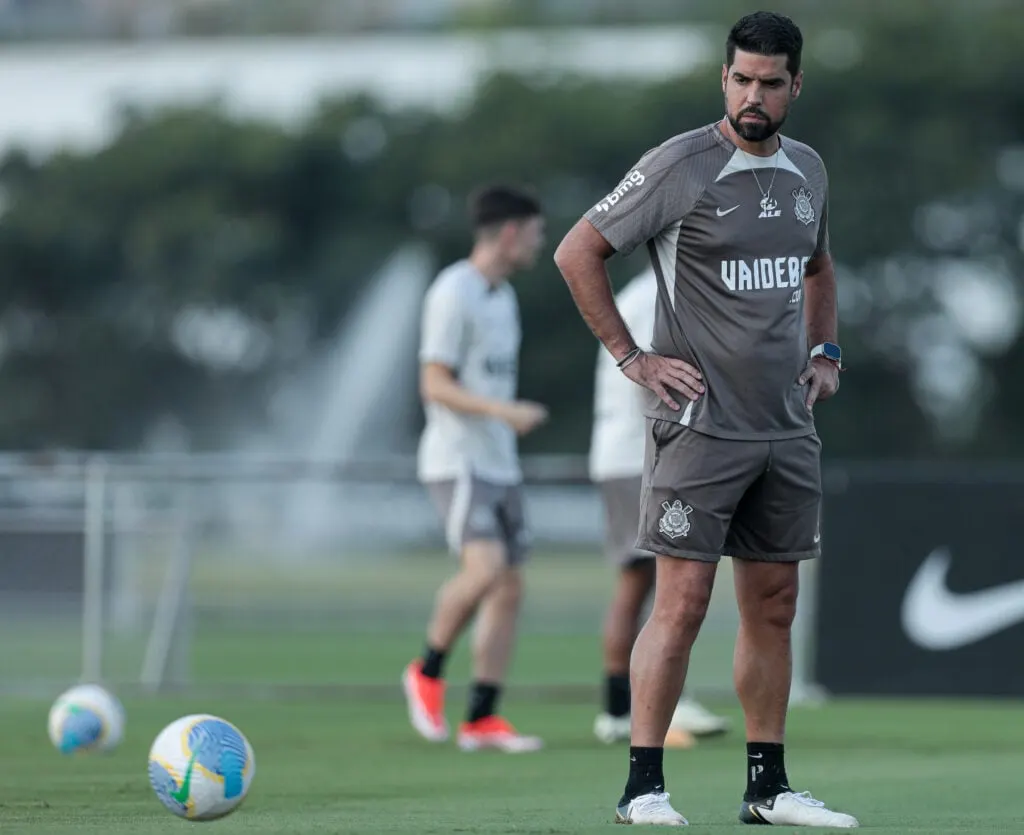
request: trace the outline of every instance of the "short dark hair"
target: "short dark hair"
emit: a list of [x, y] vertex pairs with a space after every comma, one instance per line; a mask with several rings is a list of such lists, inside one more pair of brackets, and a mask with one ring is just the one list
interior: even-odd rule
[[523, 219], [541, 215], [542, 208], [539, 200], [532, 191], [526, 188], [504, 185], [488, 185], [476, 188], [470, 196], [468, 203], [470, 217], [474, 230], [484, 229], [507, 221]]
[[729, 33], [726, 43], [726, 66], [732, 66], [737, 49], [750, 53], [768, 56], [783, 54], [787, 56], [786, 69], [794, 78], [800, 69], [803, 40], [801, 31], [790, 18], [774, 12], [758, 11], [745, 16], [735, 23]]

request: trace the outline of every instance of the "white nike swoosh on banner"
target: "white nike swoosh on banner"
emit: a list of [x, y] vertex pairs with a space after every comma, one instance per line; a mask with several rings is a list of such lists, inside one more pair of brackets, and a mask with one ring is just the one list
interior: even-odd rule
[[952, 557], [946, 548], [938, 548], [928, 555], [909, 584], [902, 603], [901, 616], [904, 631], [912, 642], [923, 648], [936, 651], [956, 649], [979, 641], [1006, 629], [1024, 619], [1024, 580], [964, 594], [953, 593], [947, 588], [946, 579]]

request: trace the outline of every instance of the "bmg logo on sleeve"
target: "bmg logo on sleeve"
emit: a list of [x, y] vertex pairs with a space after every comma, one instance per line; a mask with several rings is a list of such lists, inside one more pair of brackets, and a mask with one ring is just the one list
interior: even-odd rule
[[645, 181], [645, 176], [638, 170], [634, 170], [628, 174], [614, 191], [607, 195], [605, 199], [597, 204], [596, 211], [608, 211], [615, 205], [630, 191], [642, 185]]

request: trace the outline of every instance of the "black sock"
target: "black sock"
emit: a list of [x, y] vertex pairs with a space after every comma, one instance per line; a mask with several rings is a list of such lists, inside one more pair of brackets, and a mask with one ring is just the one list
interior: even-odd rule
[[630, 683], [628, 675], [616, 675], [610, 674], [606, 676], [605, 697], [605, 709], [608, 714], [614, 717], [622, 717], [630, 714]]
[[778, 743], [747, 742], [747, 788], [743, 799], [747, 802], [767, 798], [790, 790], [784, 762], [784, 744]]
[[491, 716], [495, 714], [497, 702], [500, 694], [500, 685], [492, 684], [478, 681], [473, 684], [470, 695], [468, 717], [468, 721], [473, 722]]
[[630, 747], [630, 767], [628, 780], [622, 797], [619, 802], [618, 806], [624, 806], [637, 797], [647, 794], [664, 791], [663, 761], [664, 747]]
[[432, 678], [443, 678], [443, 668], [446, 656], [446, 652], [434, 648], [428, 644], [423, 655], [423, 661], [421, 671], [423, 675]]

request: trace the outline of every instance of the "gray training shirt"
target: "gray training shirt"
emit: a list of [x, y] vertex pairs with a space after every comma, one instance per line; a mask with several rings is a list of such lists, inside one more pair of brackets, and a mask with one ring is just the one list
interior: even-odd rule
[[653, 347], [656, 353], [685, 360], [700, 369], [707, 391], [697, 402], [676, 398], [683, 409], [676, 413], [647, 390], [645, 414], [682, 423], [700, 432], [725, 439], [750, 440], [786, 439], [814, 433], [813, 418], [804, 405], [806, 387], [797, 381], [809, 360], [802, 291], [804, 269], [811, 256], [829, 252], [827, 175], [821, 158], [808, 146], [783, 136], [778, 154], [764, 158], [744, 153], [721, 132], [717, 123], [675, 137], [647, 152], [614, 190], [584, 215], [617, 251], [625, 255], [646, 242], [659, 281]]

